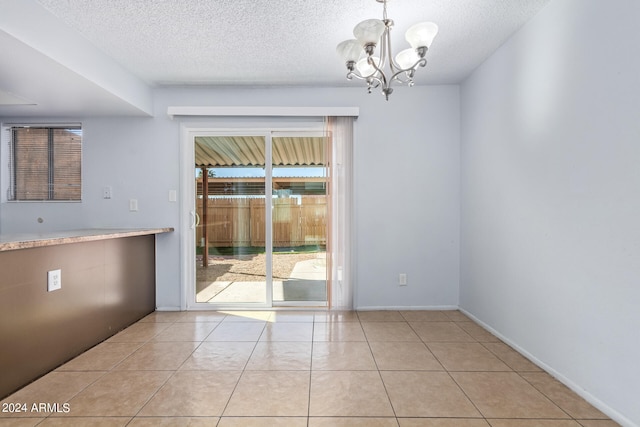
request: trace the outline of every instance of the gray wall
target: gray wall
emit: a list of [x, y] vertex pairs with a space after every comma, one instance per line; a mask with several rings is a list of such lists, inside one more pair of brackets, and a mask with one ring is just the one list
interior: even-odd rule
[[565, 0], [552, 2], [462, 84], [462, 126], [461, 169], [462, 173], [461, 270], [460, 306], [547, 367], [574, 388], [618, 411], [618, 420], [628, 425], [640, 425], [640, 309], [640, 256], [640, 60], [638, 56], [640, 3], [636, 1]]
[[[301, 88], [203, 88], [193, 87], [156, 89], [154, 118], [71, 118], [82, 121], [84, 130], [83, 203], [4, 203], [0, 212], [3, 233], [41, 231], [93, 227], [175, 227], [177, 232], [158, 236], [157, 289], [157, 306], [177, 309], [180, 305], [180, 220], [179, 203], [168, 202], [168, 190], [180, 190], [180, 122], [211, 121], [190, 117], [171, 120], [166, 113], [168, 106], [191, 105], [238, 106], [360, 106], [360, 117], [356, 122], [355, 189], [356, 302], [357, 307], [456, 307], [458, 301], [459, 269], [459, 86], [398, 88], [388, 103], [380, 94], [368, 95], [363, 87], [323, 89]], [[397, 285], [398, 273], [408, 273], [409, 286], [401, 288]], [[102, 200], [102, 186], [113, 187], [113, 199]], [[128, 212], [129, 198], [138, 198], [139, 212]]]

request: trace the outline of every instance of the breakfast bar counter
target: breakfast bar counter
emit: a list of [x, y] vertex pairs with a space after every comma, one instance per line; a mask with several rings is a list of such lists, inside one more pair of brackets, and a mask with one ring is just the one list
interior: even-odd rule
[[144, 229], [97, 229], [28, 234], [0, 235], [0, 399], [6, 396], [111, 336], [155, 310], [156, 262], [156, 235], [172, 232], [173, 228], [148, 228]]
[[29, 233], [0, 235], [0, 252], [4, 251], [48, 246], [61, 244], [78, 243], [124, 237], [129, 237], [164, 233], [173, 231], [173, 228], [150, 228], [148, 229], [87, 229], [41, 233]]

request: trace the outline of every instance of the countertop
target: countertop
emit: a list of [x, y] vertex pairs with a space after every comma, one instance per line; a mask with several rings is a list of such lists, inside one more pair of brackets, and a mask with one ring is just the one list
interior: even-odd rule
[[13, 234], [0, 235], [0, 252], [14, 250], [40, 247], [64, 244], [85, 242], [118, 238], [173, 232], [174, 228], [168, 227], [166, 228], [130, 229], [86, 229], [40, 233], [35, 233]]

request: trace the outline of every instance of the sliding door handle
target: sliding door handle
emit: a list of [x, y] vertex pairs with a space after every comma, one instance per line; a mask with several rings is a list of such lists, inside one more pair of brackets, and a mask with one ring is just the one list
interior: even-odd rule
[[195, 229], [200, 223], [200, 216], [194, 211], [190, 211], [190, 214], [192, 218], [192, 222], [190, 226], [190, 229]]

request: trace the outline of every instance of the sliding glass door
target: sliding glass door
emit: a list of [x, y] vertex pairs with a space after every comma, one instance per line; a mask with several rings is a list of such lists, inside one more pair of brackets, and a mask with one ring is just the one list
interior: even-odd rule
[[239, 135], [224, 136], [200, 136], [195, 138], [196, 213], [199, 219], [196, 229], [196, 302], [241, 305], [267, 305], [268, 261], [265, 234], [266, 171], [264, 166], [266, 158], [266, 136]]
[[229, 132], [224, 134], [209, 134], [194, 137], [196, 225], [195, 230], [195, 294], [195, 302], [218, 306], [253, 307], [280, 305], [327, 306], [327, 274], [326, 253], [328, 229], [326, 140], [322, 135], [304, 132], [286, 133], [267, 132], [258, 135], [249, 133], [238, 134]]
[[328, 224], [326, 138], [320, 133], [281, 133], [272, 134], [272, 191], [273, 269], [273, 304], [278, 305], [310, 305], [327, 304], [327, 267], [326, 256]]

